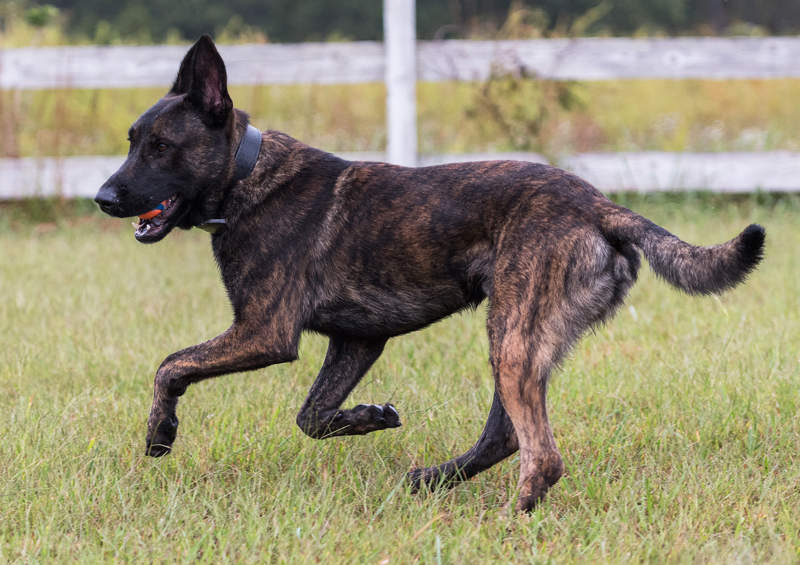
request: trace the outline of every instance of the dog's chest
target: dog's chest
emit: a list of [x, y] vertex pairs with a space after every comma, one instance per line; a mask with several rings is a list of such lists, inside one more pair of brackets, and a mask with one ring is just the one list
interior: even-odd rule
[[373, 285], [362, 285], [341, 290], [337, 295], [318, 304], [311, 314], [307, 328], [326, 334], [343, 334], [370, 337], [399, 334], [417, 330], [466, 307], [477, 305], [485, 296], [480, 288], [468, 288], [454, 281], [446, 281], [439, 284], [424, 286], [384, 287]]

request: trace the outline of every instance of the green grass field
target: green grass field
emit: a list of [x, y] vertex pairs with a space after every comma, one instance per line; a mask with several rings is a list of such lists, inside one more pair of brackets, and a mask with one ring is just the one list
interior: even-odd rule
[[492, 394], [482, 310], [458, 315], [421, 332], [393, 340], [348, 403], [392, 401], [400, 411], [404, 427], [366, 436], [316, 441], [303, 436], [293, 419], [322, 361], [326, 343], [320, 336], [304, 336], [297, 362], [193, 385], [178, 406], [181, 425], [173, 454], [157, 461], [143, 456], [145, 426], [156, 366], [172, 351], [210, 337], [227, 328], [231, 314], [203, 231], [180, 232], [154, 247], [137, 244], [127, 223], [91, 214], [33, 223], [24, 209], [0, 208], [0, 494], [0, 562], [413, 563], [642, 562], [793, 563], [800, 561], [800, 352], [800, 229], [798, 200], [754, 197], [734, 200], [691, 195], [680, 197], [626, 197], [622, 201], [691, 242], [710, 244], [726, 240], [753, 220], [768, 228], [767, 259], [746, 285], [720, 298], [688, 298], [655, 279], [647, 267], [616, 319], [581, 342], [551, 382], [549, 398], [553, 428], [568, 470], [543, 504], [531, 515], [509, 515], [503, 508], [514, 501], [518, 462], [514, 457], [450, 492], [411, 496], [402, 480], [409, 467], [439, 463], [468, 448], [480, 433]]

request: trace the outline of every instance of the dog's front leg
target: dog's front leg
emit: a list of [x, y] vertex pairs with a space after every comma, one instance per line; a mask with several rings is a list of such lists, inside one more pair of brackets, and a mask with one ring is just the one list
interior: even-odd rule
[[361, 404], [351, 409], [339, 409], [342, 403], [382, 352], [386, 341], [384, 338], [363, 339], [341, 336], [331, 336], [325, 361], [297, 417], [297, 425], [310, 437], [317, 439], [346, 435], [359, 435], [383, 429], [401, 426], [399, 415], [392, 405]]
[[208, 341], [171, 354], [163, 361], [155, 376], [153, 403], [148, 421], [147, 455], [160, 456], [169, 452], [176, 436], [178, 421], [176, 414], [177, 401], [189, 384], [222, 374], [257, 369], [270, 365], [296, 360], [298, 337], [291, 334], [290, 339], [277, 340], [265, 337], [263, 328], [255, 328], [245, 324], [234, 324], [229, 330]]

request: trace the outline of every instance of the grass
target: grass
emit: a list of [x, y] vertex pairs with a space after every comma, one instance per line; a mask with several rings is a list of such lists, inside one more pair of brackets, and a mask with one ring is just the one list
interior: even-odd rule
[[380, 360], [347, 402], [394, 402], [405, 426], [371, 435], [318, 442], [304, 437], [293, 418], [324, 357], [325, 339], [312, 335], [304, 337], [298, 362], [240, 375], [224, 377], [193, 386], [179, 405], [181, 426], [173, 455], [155, 461], [141, 455], [154, 370], [169, 352], [210, 337], [227, 327], [231, 315], [203, 231], [180, 232], [156, 246], [138, 246], [127, 223], [85, 213], [56, 215], [53, 222], [32, 223], [30, 211], [0, 208], [0, 333], [3, 337], [0, 371], [0, 551], [1, 562], [413, 563], [644, 562], [797, 562], [800, 558], [800, 442], [798, 344], [800, 340], [798, 200], [755, 197], [732, 200], [693, 194], [686, 196], [625, 197], [621, 200], [690, 241], [710, 244], [726, 239], [754, 220], [768, 227], [767, 260], [746, 285], [720, 298], [687, 298], [656, 280], [646, 268], [618, 318], [582, 341], [551, 383], [549, 401], [554, 429], [568, 472], [531, 516], [508, 515], [502, 507], [514, 500], [518, 461], [514, 457], [449, 492], [421, 496], [409, 495], [402, 478], [411, 466], [436, 464], [466, 449], [479, 435], [491, 397], [483, 310], [455, 316], [424, 331], [391, 341]]

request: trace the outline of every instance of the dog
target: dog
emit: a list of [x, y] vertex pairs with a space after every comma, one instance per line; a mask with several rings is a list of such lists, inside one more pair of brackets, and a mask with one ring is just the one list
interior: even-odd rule
[[142, 243], [156, 243], [176, 228], [201, 227], [211, 232], [211, 246], [235, 315], [231, 327], [216, 338], [169, 355], [155, 373], [153, 402], [147, 426], [146, 454], [157, 457], [170, 452], [178, 426], [175, 406], [190, 384], [212, 377], [296, 360], [301, 332], [314, 331], [330, 338], [325, 361], [296, 419], [301, 430], [314, 439], [363, 434], [402, 425], [393, 405], [360, 404], [346, 410], [340, 406], [382, 352], [387, 339], [423, 328], [489, 298], [487, 326], [495, 393], [484, 430], [471, 450], [441, 465], [409, 472], [412, 488], [453, 485], [520, 451], [518, 510], [530, 511], [565, 470], [546, 415], [546, 386], [552, 370], [585, 331], [611, 318], [636, 280], [641, 252], [661, 279], [690, 294], [720, 293], [742, 282], [761, 260], [766, 231], [754, 223], [729, 242], [711, 247], [691, 246], [642, 216], [611, 202], [590, 184], [567, 172], [547, 165], [508, 161], [472, 162], [411, 169], [378, 162], [349, 162], [275, 131], [260, 132], [248, 124], [248, 114], [234, 108], [227, 90], [226, 68], [210, 37], [202, 36], [185, 55], [172, 89], [131, 126], [128, 159], [101, 187], [95, 199], [103, 211], [115, 217], [140, 216], [134, 237]]

